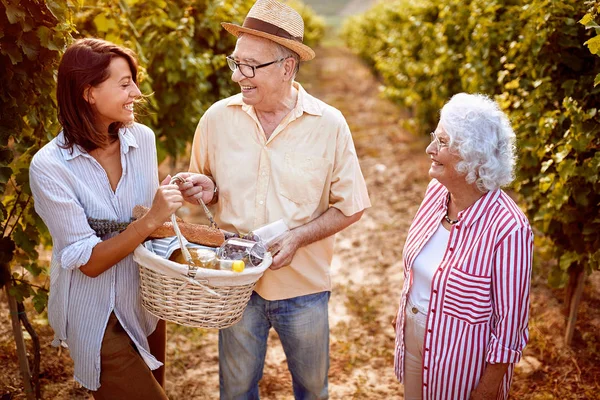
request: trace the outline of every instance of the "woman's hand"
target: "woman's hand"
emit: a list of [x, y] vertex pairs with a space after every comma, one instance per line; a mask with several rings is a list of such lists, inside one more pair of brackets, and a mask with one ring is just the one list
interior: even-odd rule
[[213, 199], [215, 184], [212, 179], [205, 175], [196, 173], [183, 172], [175, 175], [185, 180], [185, 182], [179, 184], [179, 189], [180, 189], [184, 199], [188, 202], [195, 205], [199, 204], [199, 197], [200, 195], [205, 204], [210, 203]]
[[500, 363], [492, 364], [488, 363], [477, 385], [470, 395], [470, 400], [492, 400], [496, 399], [501, 384], [505, 375], [509, 368], [510, 364], [508, 363]]
[[148, 219], [147, 220], [151, 227], [157, 228], [170, 218], [169, 217], [179, 209], [183, 204], [183, 197], [181, 192], [177, 185], [173, 184], [170, 184], [171, 177], [169, 174], [161, 183], [154, 197], [152, 205], [148, 213], [143, 217]]
[[473, 391], [472, 390], [469, 400], [495, 400], [497, 397], [497, 393], [493, 393], [480, 390], [481, 389], [477, 389]]

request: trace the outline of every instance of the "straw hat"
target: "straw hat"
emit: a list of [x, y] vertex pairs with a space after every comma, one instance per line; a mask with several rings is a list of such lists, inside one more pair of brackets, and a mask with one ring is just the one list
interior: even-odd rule
[[257, 0], [250, 10], [242, 26], [229, 23], [220, 24], [230, 33], [237, 37], [242, 33], [247, 33], [269, 39], [297, 53], [302, 61], [312, 60], [315, 56], [314, 50], [302, 43], [304, 34], [304, 22], [301, 16], [294, 9], [275, 0]]

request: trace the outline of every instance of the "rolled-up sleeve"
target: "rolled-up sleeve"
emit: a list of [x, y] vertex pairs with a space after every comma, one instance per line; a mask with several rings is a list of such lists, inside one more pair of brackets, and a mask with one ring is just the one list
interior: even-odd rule
[[493, 277], [492, 284], [494, 323], [491, 328], [491, 339], [488, 346], [486, 357], [487, 363], [515, 363], [520, 360], [523, 349], [528, 342], [529, 336], [528, 328], [533, 242], [533, 234], [528, 224], [516, 229], [505, 237], [497, 246], [494, 257]]
[[350, 216], [371, 206], [365, 181], [361, 170], [350, 130], [346, 122], [340, 112], [339, 116], [338, 133], [335, 160], [332, 175], [329, 201], [332, 206], [338, 209], [346, 216]]
[[[53, 239], [54, 252], [59, 256], [61, 267], [65, 269], [76, 269], [85, 264], [89, 261], [93, 249], [101, 240], [90, 227], [83, 208], [73, 192], [67, 185], [62, 184], [60, 179], [54, 178], [43, 173], [41, 168], [33, 165], [30, 169], [30, 184], [35, 203], [34, 207], [48, 228]], [[51, 171], [53, 170], [49, 167], [44, 170]]]
[[192, 144], [191, 151], [189, 171], [196, 173], [201, 173], [212, 177], [212, 175], [208, 153], [209, 146], [207, 117], [206, 113], [200, 120], [195, 133]]

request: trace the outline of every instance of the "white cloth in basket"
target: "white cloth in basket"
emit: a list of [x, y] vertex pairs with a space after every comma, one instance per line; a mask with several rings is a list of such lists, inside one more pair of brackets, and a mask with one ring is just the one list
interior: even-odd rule
[[[179, 245], [172, 245], [170, 241], [178, 242], [177, 237], [158, 239], [148, 241], [143, 245], [139, 245], [135, 250], [133, 255], [134, 261], [141, 265], [154, 271], [175, 278], [185, 278], [215, 287], [237, 286], [255, 283], [258, 279], [271, 264], [272, 260], [271, 254], [267, 252], [264, 257], [263, 262], [256, 267], [247, 268], [242, 272], [236, 272], [224, 270], [217, 270], [202, 268], [197, 269], [194, 279], [188, 277], [188, 266], [171, 261], [162, 257], [161, 255], [171, 254]], [[197, 245], [192, 245], [195, 247], [201, 247], [216, 250], [213, 248]]]

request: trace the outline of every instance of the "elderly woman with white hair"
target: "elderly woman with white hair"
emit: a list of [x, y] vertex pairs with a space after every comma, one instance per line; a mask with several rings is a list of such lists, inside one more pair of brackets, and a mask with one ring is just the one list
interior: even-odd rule
[[431, 159], [429, 174], [432, 179], [410, 228], [403, 252], [404, 268], [404, 284], [398, 313], [393, 323], [396, 333], [395, 370], [398, 380], [404, 383], [404, 399], [507, 399], [514, 367], [528, 340], [528, 315], [533, 236], [529, 222], [517, 205], [501, 188], [512, 181], [515, 161], [515, 135], [506, 116], [494, 101], [483, 95], [456, 94], [442, 109], [439, 124], [426, 151]]

